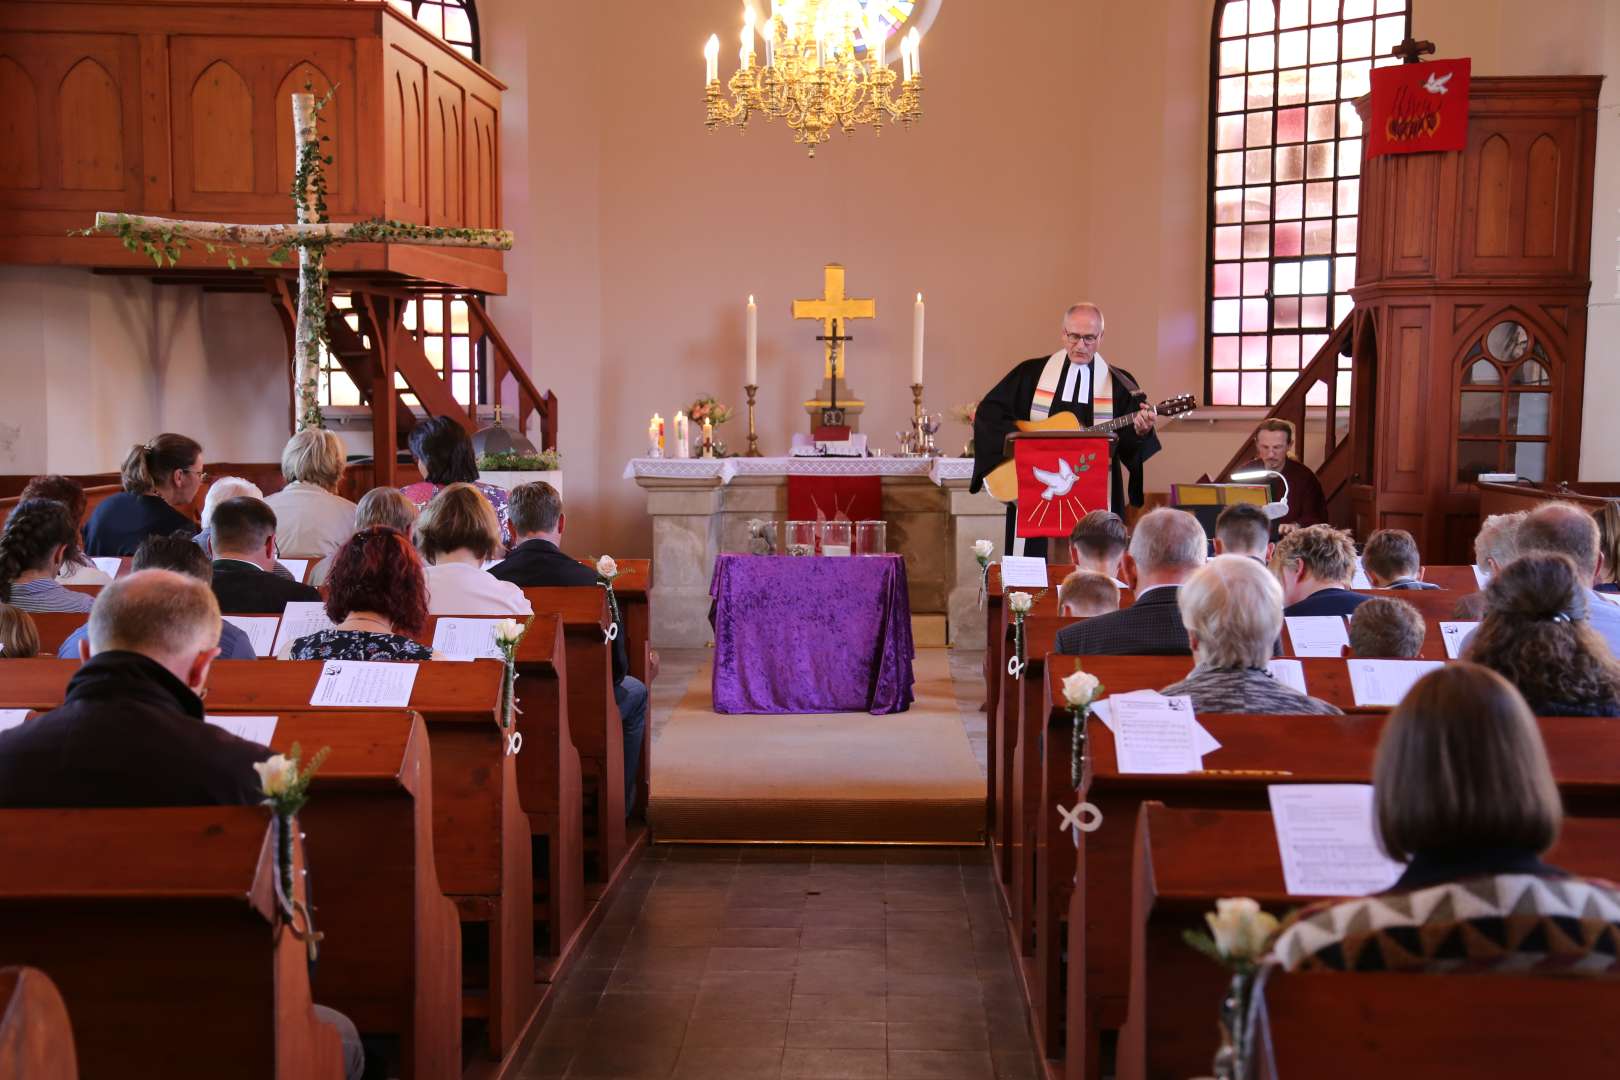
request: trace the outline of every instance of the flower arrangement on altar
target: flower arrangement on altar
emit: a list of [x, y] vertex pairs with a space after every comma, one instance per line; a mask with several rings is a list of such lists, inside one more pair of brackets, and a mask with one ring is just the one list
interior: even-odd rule
[[700, 394], [689, 407], [686, 414], [692, 423], [700, 425], [707, 419], [714, 427], [724, 424], [733, 416], [731, 407], [718, 401], [712, 394]]
[[1204, 915], [1210, 933], [1190, 930], [1183, 932], [1183, 939], [1188, 945], [1226, 967], [1231, 974], [1231, 982], [1221, 1004], [1220, 1025], [1222, 1041], [1213, 1061], [1213, 1073], [1218, 1080], [1238, 1080], [1249, 1075], [1252, 1044], [1251, 1002], [1257, 975], [1279, 929], [1279, 919], [1261, 910], [1255, 899], [1243, 897], [1218, 899], [1215, 912]]
[[975, 457], [975, 442], [972, 433], [979, 401], [975, 401], [967, 403], [955, 405], [949, 410], [951, 418], [967, 425], [969, 429], [969, 436], [960, 456], [965, 457]]

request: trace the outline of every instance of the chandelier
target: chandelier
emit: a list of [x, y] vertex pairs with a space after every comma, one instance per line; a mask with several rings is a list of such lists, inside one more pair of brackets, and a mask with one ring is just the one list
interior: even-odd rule
[[[753, 112], [784, 121], [811, 156], [835, 127], [850, 135], [862, 124], [879, 134], [888, 119], [908, 125], [921, 117], [920, 35], [914, 26], [900, 41], [903, 78], [888, 67], [885, 56], [886, 30], [875, 13], [863, 10], [858, 0], [775, 0], [760, 35], [765, 41], [764, 65], [756, 63], [754, 11], [745, 5], [738, 69], [722, 90], [718, 69], [719, 38], [712, 34], [706, 45], [706, 126], [712, 131], [721, 124], [745, 128]], [[857, 56], [856, 28], [867, 47]], [[892, 92], [899, 82], [898, 99]]]

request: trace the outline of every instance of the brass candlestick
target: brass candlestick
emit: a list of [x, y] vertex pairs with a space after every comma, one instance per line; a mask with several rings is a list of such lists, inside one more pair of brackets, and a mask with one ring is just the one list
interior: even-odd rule
[[755, 424], [755, 397], [758, 388], [757, 384], [749, 384], [744, 387], [747, 398], [748, 420], [748, 446], [744, 456], [751, 457], [761, 457], [762, 455], [758, 447], [758, 441]]
[[923, 415], [923, 393], [924, 387], [922, 383], [911, 384], [910, 388], [913, 394], [914, 404], [913, 421], [915, 425]]

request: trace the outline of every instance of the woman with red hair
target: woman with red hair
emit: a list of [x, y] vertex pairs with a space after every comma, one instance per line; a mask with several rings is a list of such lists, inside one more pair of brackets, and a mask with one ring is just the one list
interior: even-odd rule
[[358, 531], [334, 554], [326, 583], [326, 613], [336, 626], [294, 640], [289, 654], [292, 659], [375, 661], [416, 661], [434, 659], [432, 650], [409, 637], [421, 632], [427, 617], [427, 593], [421, 560], [413, 546], [402, 534], [388, 527], [378, 526]]

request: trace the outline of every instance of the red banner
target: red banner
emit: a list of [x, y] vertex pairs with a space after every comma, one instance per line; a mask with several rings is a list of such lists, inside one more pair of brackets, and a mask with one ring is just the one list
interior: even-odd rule
[[1471, 60], [1463, 58], [1375, 68], [1371, 73], [1371, 94], [1367, 137], [1369, 159], [1383, 154], [1462, 150], [1466, 144]]
[[1017, 535], [1024, 538], [1068, 536], [1081, 517], [1093, 510], [1109, 509], [1109, 439], [1078, 435], [1064, 438], [1014, 439], [1018, 495]]

